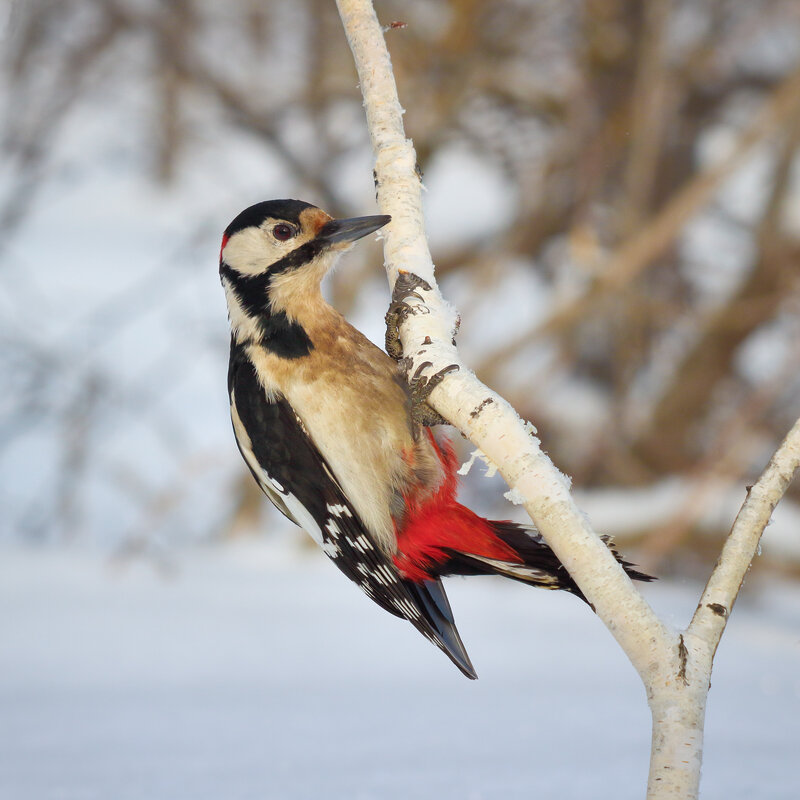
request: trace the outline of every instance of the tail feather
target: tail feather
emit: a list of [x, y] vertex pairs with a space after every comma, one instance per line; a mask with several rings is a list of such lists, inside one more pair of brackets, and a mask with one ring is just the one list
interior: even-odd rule
[[435, 643], [469, 679], [476, 679], [477, 675], [458, 632], [448, 599], [440, 580], [427, 580], [423, 583], [408, 582], [408, 588], [414, 596], [426, 622], [430, 624], [432, 630], [418, 626], [425, 636]]
[[[518, 560], [508, 561], [484, 557], [453, 550], [449, 550], [449, 560], [439, 565], [440, 575], [500, 575], [544, 588], [571, 592], [585, 601], [585, 597], [569, 573], [535, 528], [505, 521], [491, 521], [493, 534], [514, 552]], [[602, 536], [603, 541], [631, 579], [648, 582], [655, 578], [635, 569], [635, 565], [623, 559], [617, 551], [610, 537]]]

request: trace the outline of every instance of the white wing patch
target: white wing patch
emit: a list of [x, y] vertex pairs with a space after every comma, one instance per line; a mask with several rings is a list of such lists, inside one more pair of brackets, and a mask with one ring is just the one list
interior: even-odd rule
[[256, 477], [262, 490], [274, 505], [297, 524], [302, 526], [300, 522], [290, 511], [285, 502], [286, 493], [284, 487], [276, 480], [269, 476], [258, 461], [252, 449], [252, 442], [242, 422], [235, 405], [235, 394], [231, 392], [231, 402], [230, 407], [232, 421], [236, 438], [242, 454], [247, 464]]
[[298, 525], [304, 529], [324, 550], [325, 546], [324, 538], [321, 530], [315, 519], [296, 497], [290, 493], [286, 492], [281, 495], [285, 504], [293, 516]]
[[403, 597], [393, 599], [393, 604], [395, 608], [404, 613], [413, 619], [418, 619], [422, 616], [420, 610], [404, 597]]
[[329, 540], [321, 542], [321, 548], [330, 558], [335, 559], [341, 555], [341, 550], [338, 541], [338, 537], [342, 534], [335, 520], [331, 519], [326, 523], [325, 527], [330, 536]]
[[[341, 531], [335, 519], [331, 518], [325, 525], [326, 536], [313, 516], [296, 496], [291, 493], [277, 480], [269, 475], [256, 458], [252, 448], [252, 442], [242, 422], [235, 405], [235, 394], [231, 392], [231, 416], [236, 437], [242, 453], [246, 462], [256, 476], [262, 489], [269, 499], [284, 513], [311, 536], [329, 558], [336, 559], [342, 555], [338, 539], [341, 535]], [[327, 510], [332, 517], [345, 518], [354, 518], [350, 508], [343, 504], [328, 503]], [[365, 536], [360, 535], [357, 547], [362, 553], [371, 548], [371, 544]]]
[[327, 511], [335, 516], [340, 517], [344, 516], [352, 518], [352, 513], [348, 507], [344, 505], [338, 504], [327, 504]]

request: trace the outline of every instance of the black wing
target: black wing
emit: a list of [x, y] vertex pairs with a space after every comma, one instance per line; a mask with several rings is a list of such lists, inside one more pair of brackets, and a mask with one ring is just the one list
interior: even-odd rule
[[392, 614], [410, 621], [419, 631], [446, 653], [466, 676], [477, 677], [456, 628], [449, 604], [440, 581], [433, 580], [420, 585], [402, 578], [391, 560], [374, 542], [341, 488], [335, 476], [286, 400], [280, 396], [270, 397], [260, 384], [255, 367], [242, 347], [232, 343], [228, 381], [232, 415], [237, 443], [245, 461], [264, 492], [287, 517], [306, 530], [341, 571], [379, 605]]

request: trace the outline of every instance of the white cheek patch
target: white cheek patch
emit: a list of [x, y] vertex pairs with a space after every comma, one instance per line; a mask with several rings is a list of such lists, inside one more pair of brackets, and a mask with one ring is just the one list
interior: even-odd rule
[[256, 275], [265, 272], [270, 265], [277, 261], [297, 246], [295, 241], [284, 244], [272, 239], [260, 228], [250, 227], [239, 231], [230, 237], [221, 253], [223, 261], [242, 275]]

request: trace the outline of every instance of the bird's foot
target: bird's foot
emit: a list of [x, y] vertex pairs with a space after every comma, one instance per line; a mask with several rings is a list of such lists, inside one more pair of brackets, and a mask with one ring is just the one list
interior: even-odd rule
[[403, 322], [410, 314], [414, 313], [412, 308], [407, 302], [410, 298], [423, 299], [415, 290], [419, 289], [430, 291], [432, 287], [425, 280], [410, 272], [400, 271], [393, 290], [391, 302], [385, 317], [386, 327], [385, 345], [386, 351], [395, 361], [399, 361], [403, 356], [403, 350], [399, 335], [399, 329]]
[[409, 381], [412, 405], [411, 414], [413, 420], [421, 426], [426, 427], [443, 424], [450, 424], [428, 404], [428, 398], [435, 387], [448, 375], [459, 370], [459, 366], [455, 364], [447, 366], [430, 377], [421, 376], [422, 371], [431, 366], [431, 362], [423, 362], [417, 369], [413, 376]]

